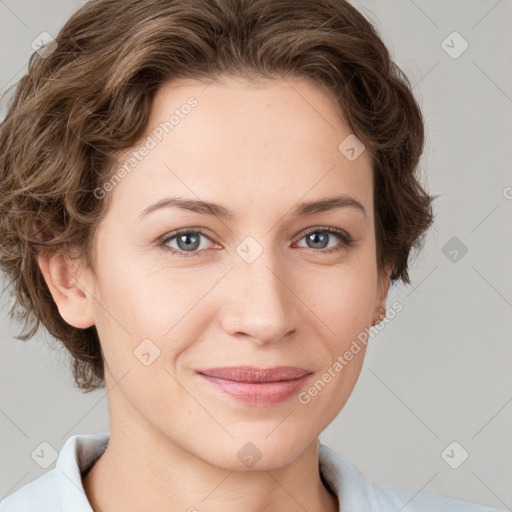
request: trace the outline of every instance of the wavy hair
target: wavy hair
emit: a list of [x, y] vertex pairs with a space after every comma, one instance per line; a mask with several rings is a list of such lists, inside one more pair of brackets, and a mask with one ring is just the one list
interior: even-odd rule
[[71, 17], [57, 35], [53, 50], [34, 52], [29, 61], [28, 73], [19, 80], [0, 128], [0, 266], [13, 289], [15, 300], [9, 314], [25, 324], [17, 339], [27, 340], [36, 333], [41, 323], [70, 353], [76, 386], [87, 392], [104, 386], [104, 368], [99, 338], [95, 326], [79, 330], [62, 319], [36, 260], [38, 251], [66, 251], [76, 247], [92, 270], [94, 266], [92, 247], [95, 230], [108, 208], [108, 196], [103, 201], [93, 193], [115, 170], [115, 155], [133, 146], [144, 133], [155, 94], [164, 83], [183, 78], [202, 80], [228, 74], [251, 78], [301, 77], [311, 81], [333, 94], [350, 128], [372, 154], [373, 169], [377, 269], [392, 265], [391, 281], [411, 282], [407, 270], [412, 248], [420, 249], [426, 232], [433, 221], [432, 200], [418, 180], [417, 171], [424, 144], [424, 127], [422, 115], [407, 77], [393, 61], [374, 24], [345, 0], [90, 0]]

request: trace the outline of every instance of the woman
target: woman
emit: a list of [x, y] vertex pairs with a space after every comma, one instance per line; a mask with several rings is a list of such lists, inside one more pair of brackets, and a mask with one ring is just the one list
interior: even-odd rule
[[62, 449], [55, 468], [7, 497], [0, 505], [1, 512], [25, 510], [110, 511], [294, 510], [321, 511], [464, 511], [492, 509], [461, 501], [368, 482], [350, 463], [317, 439], [343, 407], [354, 388], [362, 366], [369, 328], [390, 315], [385, 303], [391, 282], [407, 282], [410, 250], [418, 248], [433, 219], [432, 200], [417, 180], [416, 167], [425, 142], [422, 117], [408, 83], [371, 24], [346, 1], [142, 0], [98, 0], [88, 2], [67, 22], [53, 43], [33, 56], [28, 74], [21, 80], [0, 132], [2, 194], [2, 267], [13, 283], [23, 319], [34, 324], [26, 339], [35, 333], [40, 323], [71, 352], [76, 383], [83, 391], [108, 388], [110, 433], [71, 436]]

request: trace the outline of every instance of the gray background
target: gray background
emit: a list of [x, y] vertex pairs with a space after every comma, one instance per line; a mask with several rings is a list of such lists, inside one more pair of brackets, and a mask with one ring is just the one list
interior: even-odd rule
[[[510, 34], [511, 0], [385, 0], [366, 0], [353, 3], [375, 22], [398, 64], [409, 75], [427, 123], [427, 146], [421, 162], [424, 183], [431, 193], [442, 195], [435, 203], [436, 223], [411, 270], [413, 286], [397, 286], [390, 291], [388, 306], [398, 299], [405, 308], [370, 342], [362, 373], [348, 404], [319, 438], [355, 464], [367, 479], [512, 510], [512, 268], [512, 198], [512, 171], [512, 38]], [[73, 387], [67, 356], [43, 331], [27, 343], [13, 339], [20, 327], [8, 320], [7, 311], [11, 298], [1, 297], [0, 392], [0, 499], [44, 473], [30, 455], [45, 440], [58, 451], [71, 434], [108, 431], [107, 400], [105, 390], [83, 395]], [[24, 75], [33, 40], [44, 30], [55, 36], [65, 21], [83, 2], [67, 0], [0, 0], [0, 93]], [[447, 54], [441, 43], [455, 30], [469, 43], [469, 48], [456, 59]], [[455, 470], [440, 455], [453, 440], [469, 453], [469, 458]], [[445, 245], [455, 236], [455, 246], [466, 245], [467, 253], [453, 262]], [[450, 460], [457, 462], [462, 448], [455, 447]], [[461, 48], [459, 40], [447, 41], [454, 52]]]

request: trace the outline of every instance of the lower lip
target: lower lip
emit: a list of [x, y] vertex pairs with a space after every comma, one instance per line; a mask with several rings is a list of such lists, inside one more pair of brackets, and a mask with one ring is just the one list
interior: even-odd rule
[[244, 382], [228, 380], [202, 374], [198, 374], [205, 380], [211, 383], [217, 389], [232, 396], [240, 401], [256, 405], [269, 405], [281, 402], [289, 398], [300, 391], [311, 374], [307, 374], [300, 378], [284, 381], [260, 383], [252, 382]]

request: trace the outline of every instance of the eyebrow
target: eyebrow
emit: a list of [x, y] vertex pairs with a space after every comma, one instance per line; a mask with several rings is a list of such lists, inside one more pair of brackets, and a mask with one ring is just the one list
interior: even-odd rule
[[[195, 212], [204, 215], [227, 219], [231, 219], [236, 216], [232, 211], [222, 205], [210, 202], [176, 197], [169, 197], [160, 200], [141, 211], [139, 215], [139, 220], [141, 220], [152, 212], [161, 209], [175, 207]], [[340, 196], [328, 197], [314, 201], [300, 203], [290, 214], [295, 217], [307, 216], [339, 208], [355, 208], [364, 214], [367, 219], [367, 214], [365, 208], [358, 200], [351, 196], [347, 195], [338, 195]]]

